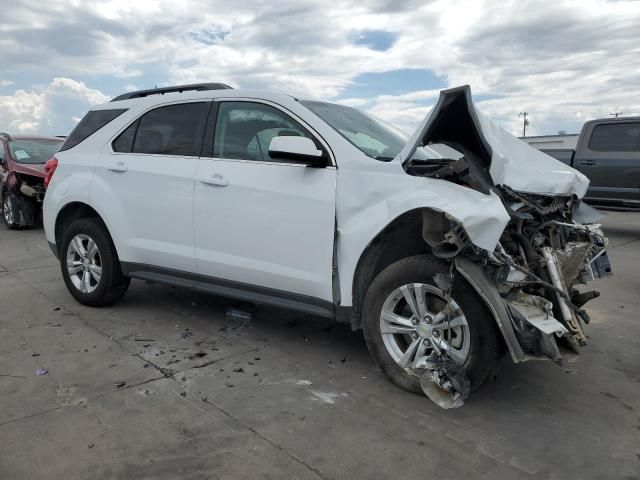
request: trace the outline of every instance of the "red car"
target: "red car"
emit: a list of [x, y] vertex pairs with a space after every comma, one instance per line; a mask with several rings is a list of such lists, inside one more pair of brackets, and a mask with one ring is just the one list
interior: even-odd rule
[[9, 229], [32, 226], [39, 222], [41, 214], [41, 207], [45, 192], [44, 179], [46, 175], [45, 168], [45, 162], [54, 156], [64, 141], [64, 138], [54, 137], [32, 136], [15, 136], [0, 132], [0, 197], [4, 222]]

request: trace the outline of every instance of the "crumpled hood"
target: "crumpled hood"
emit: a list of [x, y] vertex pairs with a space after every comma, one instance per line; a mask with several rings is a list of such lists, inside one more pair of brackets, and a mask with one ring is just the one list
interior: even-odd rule
[[484, 162], [495, 185], [505, 185], [516, 191], [541, 194], [573, 194], [580, 198], [586, 193], [589, 183], [588, 178], [576, 170], [541, 152], [496, 125], [484, 114], [476, 109], [471, 98], [471, 91], [469, 85], [442, 91], [437, 103], [411, 136], [403, 149], [394, 160], [403, 163], [410, 158], [416, 148], [430, 144], [441, 143], [458, 143], [479, 156]]
[[46, 174], [45, 169], [45, 164], [21, 164], [15, 163], [12, 170], [19, 174], [31, 175], [35, 177], [44, 178]]

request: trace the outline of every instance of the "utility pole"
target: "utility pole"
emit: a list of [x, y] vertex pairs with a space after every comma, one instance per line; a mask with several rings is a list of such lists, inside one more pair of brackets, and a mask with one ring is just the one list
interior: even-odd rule
[[613, 116], [616, 118], [617, 118], [622, 115], [623, 112], [615, 112], [608, 115]]
[[528, 112], [524, 111], [526, 112], [521, 112], [519, 113], [519, 117], [523, 117], [523, 137], [526, 137], [526, 129], [529, 124], [528, 116]]

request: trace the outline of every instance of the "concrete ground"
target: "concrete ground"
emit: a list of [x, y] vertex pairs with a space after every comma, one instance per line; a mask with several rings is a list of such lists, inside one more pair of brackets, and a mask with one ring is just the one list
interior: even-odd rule
[[255, 308], [252, 320], [245, 324], [226, 321], [224, 312], [234, 302], [185, 290], [135, 281], [122, 302], [112, 308], [94, 309], [81, 306], [68, 294], [41, 230], [9, 231], [0, 226], [0, 479], [112, 479], [353, 478], [640, 479], [640, 214], [610, 212], [605, 222], [612, 243], [610, 255], [616, 275], [597, 282], [603, 296], [589, 304], [592, 321], [587, 330], [592, 340], [580, 358], [557, 365], [550, 362], [506, 363], [495, 380], [473, 395], [462, 409], [443, 411], [425, 397], [408, 393], [388, 383], [369, 358], [362, 336], [343, 325], [267, 308]]

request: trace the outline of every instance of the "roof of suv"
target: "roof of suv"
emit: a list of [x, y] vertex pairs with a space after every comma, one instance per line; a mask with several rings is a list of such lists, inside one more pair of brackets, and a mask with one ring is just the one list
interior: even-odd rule
[[232, 97], [257, 98], [281, 102], [290, 101], [296, 97], [285, 93], [266, 90], [255, 90], [235, 89], [219, 83], [215, 84], [204, 84], [182, 85], [171, 87], [132, 92], [120, 95], [108, 102], [95, 106], [90, 110], [104, 110], [118, 108], [125, 108], [145, 106], [150, 106], [175, 100], [187, 100], [210, 99], [217, 96]]

